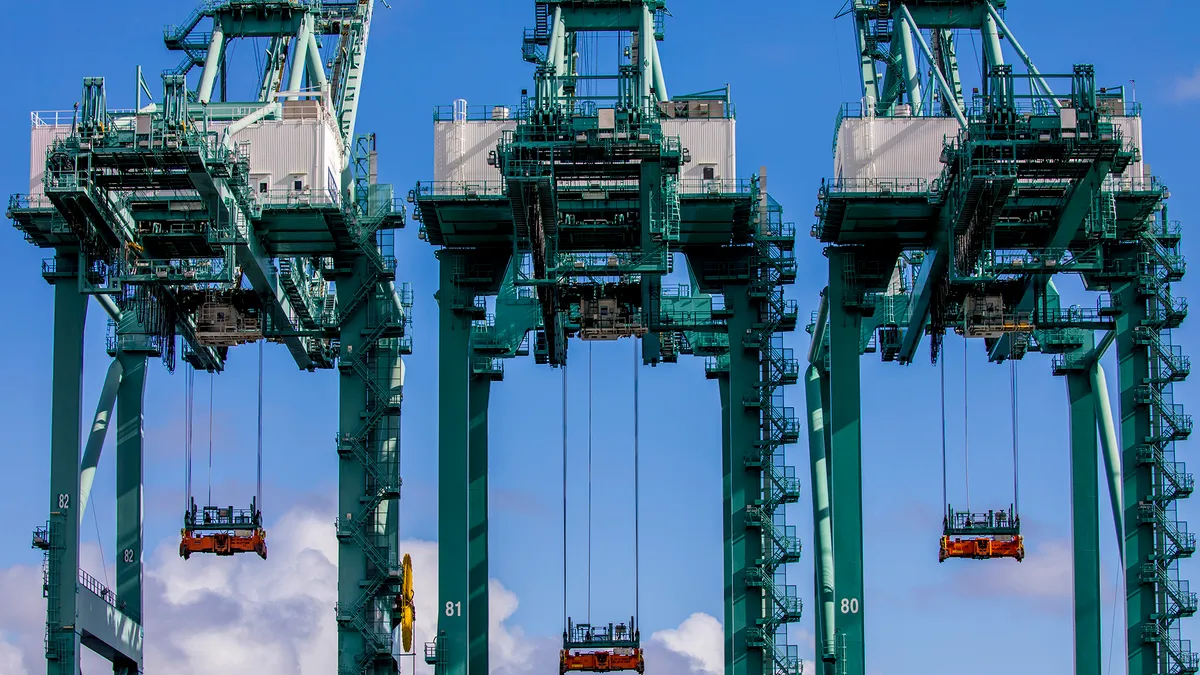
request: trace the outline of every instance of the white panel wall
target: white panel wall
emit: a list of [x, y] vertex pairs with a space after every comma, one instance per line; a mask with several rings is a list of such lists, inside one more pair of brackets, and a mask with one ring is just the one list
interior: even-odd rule
[[[516, 120], [472, 120], [459, 123], [448, 121], [435, 121], [434, 140], [434, 180], [473, 183], [502, 180], [498, 170], [487, 163], [489, 153], [495, 150], [501, 139], [504, 131], [516, 129]], [[689, 150], [693, 161], [684, 167], [682, 179], [702, 179], [704, 165], [714, 165], [716, 178], [729, 180], [737, 177], [736, 164], [735, 119], [663, 119], [663, 130], [666, 135], [679, 137], [683, 146]]]
[[1122, 116], [1113, 118], [1114, 125], [1122, 131], [1122, 143], [1127, 147], [1142, 149], [1141, 157], [1138, 161], [1132, 162], [1120, 178], [1125, 181], [1149, 179], [1150, 175], [1146, 175], [1145, 154], [1142, 145], [1142, 117], [1134, 117]]
[[463, 122], [443, 121], [435, 122], [434, 141], [434, 180], [475, 183], [486, 181], [500, 182], [501, 176], [498, 169], [487, 164], [489, 153], [497, 148], [504, 131], [516, 129], [516, 120], [472, 120]]
[[340, 194], [342, 168], [345, 164], [342, 145], [328, 122], [320, 119], [300, 120], [266, 120], [253, 125], [234, 135], [235, 142], [250, 141], [251, 171], [255, 191], [259, 193], [262, 181], [268, 184], [267, 196], [259, 195], [268, 203], [285, 199], [287, 194], [295, 191], [295, 183], [298, 179], [302, 184], [302, 192], [311, 194], [313, 201], [328, 201], [331, 186], [334, 193]]
[[71, 124], [35, 125], [31, 133], [30, 172], [30, 180], [28, 193], [32, 196], [40, 196], [45, 194], [44, 185], [44, 179], [46, 160], [46, 153], [56, 137], [65, 137], [70, 135]]
[[834, 179], [911, 179], [918, 178], [931, 181], [940, 175], [943, 167], [940, 161], [941, 153], [946, 140], [956, 138], [960, 128], [958, 122], [953, 118], [847, 118], [842, 120], [835, 152]]
[[702, 180], [703, 170], [706, 165], [715, 165], [714, 180], [732, 180], [739, 177], [736, 170], [736, 135], [735, 120], [730, 118], [689, 118], [687, 119], [664, 119], [662, 123], [664, 134], [679, 137], [684, 148], [688, 149], [692, 162], [684, 166], [680, 178], [687, 180]]

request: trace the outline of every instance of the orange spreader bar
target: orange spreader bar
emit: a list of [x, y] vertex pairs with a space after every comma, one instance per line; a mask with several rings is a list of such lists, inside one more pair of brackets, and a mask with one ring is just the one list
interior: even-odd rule
[[245, 535], [233, 533], [217, 533], [205, 534], [198, 532], [181, 531], [182, 537], [180, 548], [180, 555], [186, 560], [194, 553], [210, 553], [220, 556], [230, 556], [240, 553], [256, 553], [263, 559], [267, 559], [266, 535], [264, 530], [256, 529]]
[[973, 538], [954, 538], [947, 536], [942, 537], [940, 542], [939, 563], [951, 558], [987, 559], [998, 558], [1013, 558], [1019, 562], [1023, 560], [1025, 553], [1023, 538], [1019, 535], [1000, 538], [982, 536]]
[[641, 649], [633, 649], [627, 654], [620, 654], [608, 651], [598, 651], [584, 652], [572, 654], [569, 650], [562, 650], [560, 660], [560, 675], [564, 675], [569, 672], [598, 672], [635, 671], [640, 674], [644, 673], [644, 659]]

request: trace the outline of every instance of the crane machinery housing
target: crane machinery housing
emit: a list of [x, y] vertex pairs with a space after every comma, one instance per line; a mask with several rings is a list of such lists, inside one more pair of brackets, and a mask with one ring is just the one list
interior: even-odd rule
[[[112, 661], [116, 673], [141, 673], [143, 663], [142, 408], [147, 360], [159, 356], [171, 371], [182, 355], [185, 368], [221, 373], [232, 347], [265, 340], [283, 344], [301, 370], [339, 370], [338, 604], [337, 609], [339, 675], [395, 674], [393, 631], [402, 622], [411, 636], [411, 581], [398, 553], [399, 421], [412, 293], [395, 285], [394, 231], [405, 223], [405, 209], [377, 179], [374, 137], [355, 133], [374, 0], [208, 0], [163, 34], [167, 48], [184, 56], [177, 68], [163, 72], [161, 98], [142, 106], [142, 95], [156, 96], [138, 72], [136, 109], [110, 110], [104, 78], [87, 77], [75, 112], [34, 113], [29, 192], [12, 196], [7, 213], [29, 242], [52, 253], [42, 264], [42, 275], [54, 288], [50, 522], [35, 532], [34, 545], [45, 550], [46, 654], [49, 674], [78, 675], [81, 645]], [[116, 589], [109, 590], [79, 568], [79, 525], [114, 402], [118, 412]], [[109, 314], [108, 352], [115, 359], [101, 395], [97, 418], [81, 467], [79, 442], [83, 332], [89, 296]], [[258, 503], [247, 513], [189, 509], [182, 552], [208, 548], [232, 553], [238, 529], [252, 530], [248, 546], [266, 557]], [[239, 39], [268, 45], [250, 98], [229, 100], [240, 84], [228, 76], [232, 47]], [[187, 536], [208, 526], [227, 531], [191, 546]]]
[[[1021, 359], [1035, 351], [1052, 355], [1053, 374], [1066, 377], [1070, 432], [1075, 672], [1101, 673], [1099, 465], [1102, 457], [1125, 576], [1129, 674], [1198, 673], [1200, 660], [1176, 622], [1197, 612], [1197, 595], [1178, 577], [1178, 561], [1195, 553], [1195, 537], [1177, 517], [1177, 501], [1191, 495], [1194, 481], [1175, 457], [1175, 442], [1189, 437], [1192, 417], [1172, 401], [1171, 386], [1188, 376], [1189, 364], [1169, 333], [1187, 314], [1187, 302], [1171, 294], [1184, 272], [1179, 224], [1170, 221], [1165, 184], [1149, 173], [1142, 154], [1141, 109], [1123, 89], [1098, 88], [1091, 65], [1076, 65], [1069, 74], [1042, 74], [1004, 21], [1005, 0], [853, 0], [847, 4], [859, 53], [862, 101], [841, 107], [834, 140], [834, 171], [821, 187], [813, 236], [825, 245], [830, 274], [811, 331], [806, 383], [814, 502], [818, 609], [814, 611], [823, 673], [863, 675], [865, 668], [865, 616], [869, 606], [863, 596], [862, 440], [859, 355], [877, 351], [884, 360], [908, 365], [928, 334], [933, 361], [943, 357], [943, 337], [949, 328], [984, 346], [991, 362]], [[989, 534], [977, 540], [946, 544], [950, 535], [970, 535], [982, 520], [947, 507], [942, 553], [987, 558], [1002, 536], [1019, 535], [1019, 511], [1002, 523], [985, 513], [983, 527]], [[1065, 306], [1054, 283], [1055, 275], [1078, 275], [1094, 306]], [[1110, 401], [1100, 357], [1115, 343], [1120, 383], [1119, 428]], [[981, 63], [978, 83], [967, 94], [966, 68], [959, 68], [966, 35], [983, 50], [961, 61]], [[1003, 41], [1018, 63], [1007, 62]]]

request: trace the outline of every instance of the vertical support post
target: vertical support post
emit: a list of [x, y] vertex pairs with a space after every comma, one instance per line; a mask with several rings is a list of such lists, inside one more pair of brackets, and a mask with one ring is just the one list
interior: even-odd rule
[[983, 46], [985, 58], [985, 77], [990, 68], [1005, 64], [1003, 53], [1000, 41], [998, 29], [995, 21], [989, 13], [984, 18], [982, 31], [983, 37]]
[[756, 445], [761, 437], [757, 386], [762, 377], [757, 347], [752, 349], [743, 344], [742, 339], [751, 333], [759, 315], [757, 302], [746, 284], [725, 286], [726, 307], [733, 312], [728, 324], [729, 345], [729, 383], [726, 403], [729, 419], [729, 463], [726, 468], [731, 486], [729, 511], [731, 536], [726, 548], [732, 592], [732, 614], [725, 619], [734, 623], [732, 670], [726, 670], [727, 675], [761, 675], [765, 657], [762, 636], [757, 633], [764, 614], [763, 588], [750, 585], [749, 574], [763, 555], [763, 538], [761, 529], [752, 519], [749, 512], [761, 495], [762, 469], [747, 464], [747, 458], [756, 457]]
[[[309, 38], [311, 34], [310, 19], [307, 15], [301, 22], [294, 44], [294, 49], [288, 83], [288, 92], [296, 92], [300, 90], [306, 68], [307, 56], [307, 51], [309, 47]], [[297, 100], [298, 96], [289, 96], [287, 100]]]
[[468, 504], [469, 532], [468, 552], [469, 556], [468, 629], [469, 638], [468, 669], [470, 675], [488, 675], [489, 613], [488, 593], [489, 573], [488, 546], [489, 517], [488, 510], [488, 411], [491, 382], [486, 377], [475, 376], [470, 378], [468, 411], [469, 417], [468, 459], [469, 473]]
[[828, 252], [829, 262], [830, 399], [829, 406], [830, 445], [828, 450], [831, 472], [830, 497], [832, 508], [832, 538], [834, 557], [835, 605], [837, 632], [845, 644], [844, 663], [839, 665], [839, 671], [848, 675], [865, 675], [864, 621], [865, 607], [863, 569], [861, 425], [860, 420], [860, 336], [862, 317], [855, 307], [858, 303], [857, 291], [847, 278], [855, 263], [852, 253], [832, 247]]
[[920, 77], [913, 42], [912, 33], [908, 24], [898, 16], [894, 16], [894, 30], [899, 36], [904, 68], [905, 89], [908, 97], [908, 101], [912, 108], [912, 115], [920, 116], [922, 103]]
[[654, 18], [649, 6], [643, 6], [642, 28], [640, 32], [639, 55], [639, 79], [641, 90], [640, 99], [638, 103], [638, 109], [646, 113], [652, 104], [651, 90], [654, 74], [653, 67], [655, 43], [654, 30]]
[[466, 675], [468, 668], [469, 567], [468, 534], [469, 446], [470, 437], [469, 400], [471, 321], [463, 309], [471, 304], [473, 293], [455, 282], [456, 266], [465, 264], [464, 257], [439, 250], [440, 285], [437, 297], [439, 305], [439, 436], [438, 511], [439, 585], [437, 609], [438, 613], [440, 675]]
[[[367, 476], [366, 467], [359, 457], [367, 455], [369, 441], [358, 437], [368, 405], [368, 385], [349, 367], [339, 369], [338, 506], [338, 639], [339, 667], [358, 667], [358, 656], [367, 649], [361, 633], [353, 624], [352, 614], [365, 582], [366, 556], [352, 535], [355, 529], [374, 528], [373, 523], [356, 523], [362, 510]], [[359, 339], [367, 330], [367, 312], [361, 307], [342, 317], [339, 325], [342, 344], [342, 364], [349, 365], [359, 349]], [[365, 272], [367, 265], [364, 257], [358, 255], [350, 264], [350, 274], [337, 279], [336, 289], [340, 303], [346, 304], [367, 280]], [[358, 448], [357, 454], [350, 448]]]
[[[117, 497], [116, 598], [123, 612], [141, 624], [143, 612], [143, 497], [144, 418], [143, 412], [147, 357], [144, 353], [132, 353], [118, 352], [117, 359], [123, 369], [118, 396], [116, 446]], [[138, 675], [138, 663], [114, 661], [114, 672], [120, 675]]]
[[808, 414], [809, 444], [814, 524], [817, 554], [815, 562], [817, 621], [817, 657], [826, 663], [823, 671], [831, 671], [835, 653], [835, 611], [831, 516], [827, 465], [828, 461], [825, 440], [824, 408], [822, 404], [822, 383], [829, 378], [817, 366], [811, 364], [806, 374], [806, 399]]
[[654, 83], [657, 100], [662, 101], [668, 101], [669, 97], [665, 80], [665, 75], [657, 44], [657, 39], [652, 40], [653, 54]]
[[225, 39], [220, 21], [214, 19], [208, 50], [197, 93], [197, 100], [204, 105], [210, 102], [216, 78], [223, 59], [223, 54], [225, 46]]
[[1101, 598], [1099, 529], [1098, 454], [1096, 409], [1088, 371], [1069, 372], [1066, 378], [1070, 406], [1072, 535], [1073, 547], [1075, 673], [1101, 673]]
[[[54, 335], [52, 384], [50, 506], [47, 593], [47, 675], [78, 675], [80, 638], [76, 625], [76, 590], [79, 566], [79, 520], [75, 513], [80, 488], [79, 475], [82, 396], [83, 340], [88, 296], [81, 294], [73, 276], [58, 279], [54, 287]], [[59, 270], [74, 269], [77, 257], [74, 251], [60, 253], [57, 261]]]
[[[1145, 303], [1138, 298], [1137, 282], [1130, 280], [1114, 291], [1114, 303], [1123, 309], [1117, 320], [1117, 351], [1119, 366], [1122, 463], [1124, 470], [1122, 490], [1124, 502], [1124, 534], [1128, 672], [1137, 675], [1160, 672], [1156, 645], [1143, 640], [1143, 628], [1154, 623], [1157, 612], [1157, 601], [1154, 585], [1142, 581], [1141, 570], [1143, 563], [1154, 560], [1157, 553], [1155, 531], [1151, 523], [1141, 523], [1139, 509], [1142, 502], [1149, 499], [1154, 491], [1152, 468], [1139, 460], [1139, 448], [1153, 435], [1149, 409], [1139, 404], [1137, 390], [1150, 376], [1149, 356], [1146, 349], [1136, 344], [1134, 330], [1147, 317]], [[1127, 259], [1116, 263], [1132, 270], [1134, 261]]]
[[724, 616], [723, 622], [724, 642], [725, 673], [733, 673], [735, 656], [734, 649], [737, 622], [734, 617], [734, 561], [733, 496], [734, 473], [732, 463], [732, 416], [738, 409], [733, 403], [730, 393], [730, 381], [728, 373], [718, 375], [718, 386], [722, 409], [722, 487], [723, 503], [722, 518], [724, 550], [723, 552]]

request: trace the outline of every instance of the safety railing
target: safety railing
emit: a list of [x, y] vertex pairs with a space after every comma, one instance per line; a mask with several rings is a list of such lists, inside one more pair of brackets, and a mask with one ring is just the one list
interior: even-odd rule
[[1164, 508], [1154, 503], [1141, 503], [1138, 508], [1140, 522], [1144, 524], [1154, 524], [1165, 537], [1169, 545], [1164, 552], [1164, 556], [1169, 559], [1175, 559], [1193, 554], [1196, 550], [1196, 536], [1188, 531], [1186, 524], [1178, 521]]
[[932, 181], [922, 178], [844, 178], [830, 179], [821, 187], [821, 197], [843, 197], [849, 195], [882, 198], [898, 195], [905, 196], [928, 196], [939, 192], [940, 182], [936, 179]]
[[445, 181], [419, 182], [413, 192], [416, 197], [430, 196], [467, 197], [467, 198], [504, 196], [506, 192], [505, 182], [501, 181], [485, 181], [468, 182], [456, 181]]
[[748, 195], [753, 193], [755, 185], [754, 181], [747, 179], [724, 179], [720, 180], [692, 179], [679, 179], [678, 184], [678, 193], [683, 198], [710, 195]]
[[50, 209], [54, 208], [51, 200], [44, 194], [12, 194], [9, 200], [9, 210]]
[[340, 207], [341, 199], [336, 190], [326, 190], [307, 188], [301, 190], [279, 189], [272, 189], [257, 192], [255, 199], [261, 206], [275, 208], [298, 209], [310, 207]]

